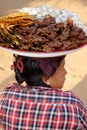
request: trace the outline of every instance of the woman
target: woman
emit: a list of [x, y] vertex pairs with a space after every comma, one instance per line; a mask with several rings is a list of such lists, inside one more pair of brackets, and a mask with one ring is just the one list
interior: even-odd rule
[[[68, 92], [63, 92], [61, 89], [63, 86], [65, 79], [66, 71], [64, 67], [65, 63], [65, 56], [60, 57], [48, 58], [34, 58], [18, 56], [15, 56], [15, 60], [12, 66], [11, 65], [11, 69], [14, 69], [15, 73], [16, 81], [17, 79], [18, 84], [13, 84], [7, 85], [4, 89], [0, 94], [0, 120], [1, 126], [3, 130], [86, 130], [87, 128], [87, 110], [79, 98], [77, 98], [72, 92], [66, 91]], [[25, 86], [21, 85], [20, 84], [24, 82], [28, 85]]]

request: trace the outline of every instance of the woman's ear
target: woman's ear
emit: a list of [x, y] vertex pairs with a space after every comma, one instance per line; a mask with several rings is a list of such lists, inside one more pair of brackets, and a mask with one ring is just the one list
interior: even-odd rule
[[46, 84], [51, 86], [51, 76], [48, 80], [47, 77], [45, 75], [42, 77], [42, 81]]
[[45, 84], [50, 85], [50, 82], [47, 82], [50, 80], [48, 79], [47, 78], [45, 75], [42, 77], [42, 80]]

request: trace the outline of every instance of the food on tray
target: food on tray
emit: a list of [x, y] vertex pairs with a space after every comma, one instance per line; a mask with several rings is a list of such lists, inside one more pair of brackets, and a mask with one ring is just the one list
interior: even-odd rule
[[3, 46], [9, 48], [26, 51], [32, 52], [49, 52], [58, 51], [63, 50], [61, 51], [67, 50], [71, 50], [79, 47], [87, 43], [87, 37], [85, 33], [82, 28], [78, 27], [77, 26], [73, 24], [73, 20], [69, 17], [67, 19], [65, 23], [64, 22], [56, 23], [55, 18], [48, 14], [42, 19], [41, 20], [34, 17], [26, 13], [17, 12], [4, 17], [0, 18], [0, 46]]
[[8, 46], [14, 48], [14, 46], [18, 46], [18, 45], [20, 41], [21, 37], [15, 34], [14, 33], [12, 30], [13, 26], [15, 28], [17, 26], [24, 26], [22, 27], [29, 25], [33, 23], [31, 15], [30, 17], [29, 14], [25, 13], [17, 12], [14, 13], [12, 13], [6, 16], [0, 18], [0, 45], [3, 46], [3, 45], [7, 47]]

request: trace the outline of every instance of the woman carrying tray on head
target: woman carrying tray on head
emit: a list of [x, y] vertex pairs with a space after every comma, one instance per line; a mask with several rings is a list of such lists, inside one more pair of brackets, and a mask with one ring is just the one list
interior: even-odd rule
[[[42, 53], [38, 53], [38, 55], [34, 57], [33, 55], [25, 57], [25, 52], [23, 57], [23, 53], [19, 52], [17, 52], [17, 54], [15, 49], [14, 53], [19, 55], [14, 55], [15, 60], [14, 61], [12, 67], [11, 65], [11, 69], [13, 69], [15, 73], [15, 77], [18, 83], [14, 83], [9, 85], [6, 85], [4, 89], [0, 92], [0, 124], [3, 130], [17, 130], [15, 129], [22, 130], [73, 130], [86, 130], [87, 128], [87, 110], [86, 108], [79, 98], [75, 96], [72, 92], [68, 91], [62, 91], [61, 88], [62, 88], [65, 81], [65, 77], [67, 73], [64, 67], [65, 65], [65, 57], [67, 53], [59, 56], [55, 56], [49, 55], [49, 57], [46, 57], [46, 53], [40, 54]], [[27, 85], [21, 85], [24, 81]], [[44, 59], [44, 54], [45, 54], [45, 58]], [[55, 53], [54, 51], [53, 54]]]
[[[7, 85], [4, 89], [0, 94], [0, 119], [3, 130], [16, 129], [22, 130], [28, 129], [26, 130], [41, 129], [50, 129], [48, 130], [61, 129], [67, 130], [71, 129], [73, 130], [76, 129], [80, 129], [85, 130], [87, 127], [87, 111], [85, 107], [81, 101], [71, 92], [70, 91], [64, 92], [61, 89], [63, 86], [65, 80], [66, 70], [64, 69], [65, 61], [65, 57], [48, 58], [42, 59], [19, 56], [16, 56], [15, 59], [14, 65], [11, 67], [15, 69], [16, 79], [19, 84], [14, 83], [14, 84]], [[27, 85], [25, 86], [21, 85], [22, 81], [23, 82], [25, 81]]]

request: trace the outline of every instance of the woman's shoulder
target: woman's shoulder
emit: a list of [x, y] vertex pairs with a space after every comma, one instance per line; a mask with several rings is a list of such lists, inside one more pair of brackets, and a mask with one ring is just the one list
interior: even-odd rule
[[[6, 85], [5, 85], [1, 91], [0, 92], [0, 101], [3, 100], [7, 100], [14, 99], [14, 97], [18, 97], [20, 98], [20, 94], [21, 96], [23, 92], [27, 93], [27, 89], [29, 89], [23, 85], [17, 84], [18, 83], [14, 83]], [[25, 93], [25, 95], [26, 95], [26, 94]], [[17, 98], [15, 98], [15, 99], [16, 99]]]
[[71, 91], [70, 90], [68, 91], [63, 91], [58, 89], [54, 90], [57, 92], [55, 92], [56, 94], [56, 98], [59, 98], [60, 100], [60, 102], [62, 102], [66, 104], [66, 105], [70, 105], [74, 107], [77, 107], [83, 109], [83, 106], [85, 108], [84, 104], [78, 96]]
[[17, 83], [13, 83], [11, 84], [5, 85], [1, 91], [5, 91], [9, 90], [10, 91], [19, 90], [23, 88], [24, 88], [26, 87]]
[[76, 107], [78, 107], [78, 109], [85, 109], [87, 114], [87, 110], [84, 104], [78, 96], [71, 91], [66, 91], [62, 93], [65, 95], [67, 95], [68, 98], [72, 106], [73, 105]]
[[13, 84], [6, 85], [0, 93], [0, 95], [4, 95], [5, 96], [10, 94], [10, 97], [12, 93], [12, 97], [14, 92], [14, 95], [26, 95], [26, 97], [32, 94], [34, 96], [38, 94], [39, 97], [39, 94], [41, 98], [41, 94], [42, 95], [48, 98], [50, 97], [50, 99], [55, 99], [55, 101], [59, 101], [65, 103], [69, 105], [69, 104], [75, 106], [79, 106], [77, 107], [83, 108], [84, 104], [82, 102], [73, 92], [69, 91], [63, 91], [59, 89], [46, 88], [42, 87], [36, 87], [35, 89], [35, 87], [31, 89], [28, 88], [28, 86], [21, 85], [16, 83], [11, 83]]
[[6, 93], [7, 94], [13, 92], [11, 93], [16, 92], [14, 93], [19, 92], [20, 93], [22, 89], [22, 91], [26, 90], [27, 92], [27, 87], [23, 86], [25, 85], [16, 84], [18, 83], [13, 83], [11, 84], [5, 85], [1, 91], [0, 90], [0, 95], [2, 95]]

